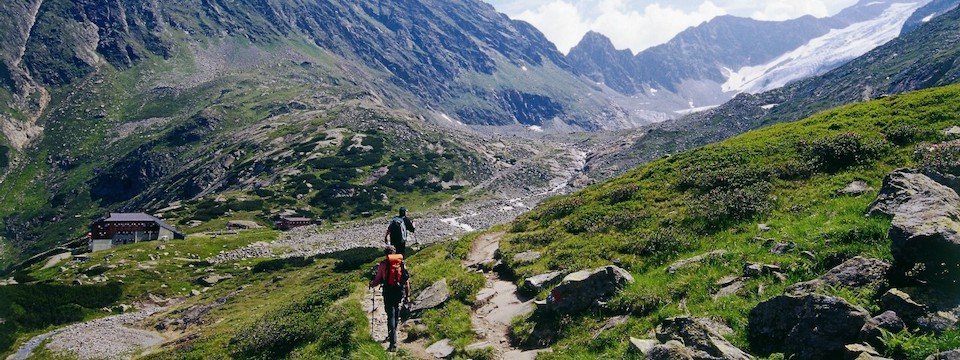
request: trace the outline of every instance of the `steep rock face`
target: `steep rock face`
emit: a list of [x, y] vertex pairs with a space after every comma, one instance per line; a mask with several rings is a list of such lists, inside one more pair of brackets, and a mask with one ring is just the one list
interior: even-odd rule
[[[183, 3], [149, 2], [128, 0], [92, 1], [51, 0], [37, 3], [36, 16], [29, 16], [31, 3], [13, 2], [0, 8], [7, 17], [19, 19], [0, 38], [12, 50], [20, 43], [26, 51], [10, 51], [23, 54], [23, 65], [8, 58], [0, 75], [22, 69], [23, 76], [52, 87], [67, 85], [91, 73], [104, 63], [119, 69], [126, 69], [149, 57], [169, 57], [172, 49], [186, 39], [188, 43], [227, 38], [243, 39], [261, 45], [290, 41], [312, 43], [344, 59], [366, 67], [359, 75], [367, 78], [369, 88], [400, 105], [412, 96], [423, 102], [422, 107], [434, 108], [438, 102], [469, 124], [537, 124], [566, 113], [564, 120], [589, 129], [605, 127], [600, 116], [588, 116], [587, 110], [571, 111], [570, 107], [582, 107], [570, 93], [586, 91], [587, 85], [571, 74], [565, 59], [541, 33], [528, 24], [511, 20], [489, 5], [477, 0], [438, 1], [434, 0], [403, 1], [387, 0], [365, 2], [288, 0], [278, 1], [252, 0], [233, 1], [217, 0]], [[549, 83], [547, 90], [494, 80], [494, 87], [478, 86], [476, 80], [493, 76], [504, 69], [528, 72]], [[585, 106], [605, 108], [607, 114], [619, 114], [620, 128], [628, 114], [609, 101], [599, 100]], [[479, 105], [462, 106], [464, 95], [499, 104], [498, 112]], [[0, 76], [1, 82], [16, 83], [16, 77]], [[569, 89], [570, 83], [581, 89]]]

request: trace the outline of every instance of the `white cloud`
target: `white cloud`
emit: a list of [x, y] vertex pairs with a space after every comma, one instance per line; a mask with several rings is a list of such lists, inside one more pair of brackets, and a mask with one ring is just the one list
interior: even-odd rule
[[636, 52], [668, 41], [686, 28], [698, 25], [717, 16], [728, 14], [751, 17], [762, 20], [784, 20], [807, 15], [822, 17], [831, 15], [857, 2], [857, 0], [635, 0], [487, 0], [515, 19], [527, 21], [539, 29], [565, 53], [579, 42], [587, 31], [596, 31], [609, 37], [617, 48], [628, 48]]
[[686, 28], [700, 24], [717, 16], [726, 14], [725, 10], [708, 0], [692, 11], [686, 11], [656, 3], [650, 4], [639, 10], [629, 8], [623, 0], [602, 0], [595, 9], [597, 15], [589, 19], [584, 16], [576, 5], [566, 0], [555, 0], [533, 9], [529, 9], [515, 16], [516, 19], [527, 21], [545, 33], [549, 39], [555, 43], [560, 51], [566, 53], [581, 40], [585, 33], [592, 30], [607, 35], [618, 48], [628, 48], [637, 51], [669, 41], [675, 35]]

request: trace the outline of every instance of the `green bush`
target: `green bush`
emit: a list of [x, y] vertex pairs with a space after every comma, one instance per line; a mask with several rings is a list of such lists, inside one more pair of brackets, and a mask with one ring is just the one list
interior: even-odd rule
[[8, 350], [16, 338], [16, 333], [33, 331], [56, 325], [60, 325], [83, 320], [87, 314], [113, 304], [119, 300], [122, 293], [121, 284], [112, 283], [108, 285], [96, 286], [76, 286], [41, 284], [20, 284], [0, 287], [0, 317], [6, 321], [0, 325], [0, 353]]
[[883, 130], [883, 133], [887, 141], [899, 146], [905, 146], [915, 143], [926, 136], [921, 131], [921, 130], [915, 126], [908, 124], [898, 124]]
[[920, 168], [927, 171], [934, 171], [946, 174], [960, 175], [960, 140], [957, 140], [939, 144], [923, 144], [919, 146], [915, 153], [915, 160]]
[[884, 331], [881, 339], [886, 348], [885, 355], [898, 359], [917, 360], [923, 360], [934, 354], [941, 352], [960, 348], [960, 329], [954, 329], [938, 335], [930, 334], [925, 334], [921, 335], [908, 332], [903, 332], [895, 334]]
[[691, 199], [691, 205], [692, 215], [712, 228], [721, 227], [731, 222], [737, 222], [747, 220], [759, 214], [766, 212], [774, 205], [770, 196], [773, 186], [765, 182], [743, 187], [731, 188], [717, 188]]
[[319, 292], [275, 311], [266, 314], [251, 325], [238, 331], [229, 343], [229, 352], [234, 358], [251, 359], [273, 359], [285, 357], [294, 350], [310, 343], [318, 341], [322, 343], [320, 349], [327, 349], [336, 344], [344, 347], [351, 343], [343, 339], [349, 338], [357, 325], [349, 317], [343, 316], [343, 308], [329, 306], [336, 300], [349, 294], [351, 290], [350, 280], [346, 278], [333, 280]]
[[544, 223], [563, 218], [570, 215], [576, 211], [579, 207], [583, 206], [586, 202], [583, 198], [574, 196], [567, 196], [565, 197], [561, 197], [541, 205], [539, 212], [537, 214], [537, 219]]
[[830, 173], [834, 173], [854, 166], [865, 165], [877, 159], [883, 153], [883, 146], [882, 142], [870, 140], [857, 133], [844, 133], [839, 135], [823, 138], [812, 141], [801, 141], [798, 145], [798, 150], [810, 163], [815, 164], [818, 169]]

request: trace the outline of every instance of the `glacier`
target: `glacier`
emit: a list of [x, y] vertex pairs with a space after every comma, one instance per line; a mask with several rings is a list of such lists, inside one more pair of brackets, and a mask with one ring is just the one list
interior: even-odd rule
[[744, 67], [736, 71], [725, 69], [728, 74], [728, 79], [722, 86], [723, 92], [737, 92], [758, 93], [782, 87], [793, 81], [822, 74], [850, 60], [860, 56], [898, 37], [905, 23], [914, 12], [930, 1], [918, 1], [894, 3], [878, 18], [863, 22], [853, 24], [845, 28], [832, 30], [827, 34], [812, 40], [806, 44], [763, 65]]

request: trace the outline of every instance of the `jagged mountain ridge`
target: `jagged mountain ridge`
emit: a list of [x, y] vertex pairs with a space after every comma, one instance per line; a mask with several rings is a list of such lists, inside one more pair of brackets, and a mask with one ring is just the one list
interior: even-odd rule
[[[30, 86], [64, 86], [94, 71], [102, 62], [123, 70], [150, 56], [168, 57], [178, 43], [225, 37], [243, 38], [259, 46], [291, 39], [312, 43], [346, 60], [355, 60], [373, 74], [364, 80], [381, 96], [399, 105], [414, 101], [419, 108], [435, 107], [468, 124], [540, 123], [558, 116], [583, 128], [623, 127], [627, 123], [613, 124], [578, 108], [577, 99], [562, 96], [558, 89], [538, 89], [500, 83], [494, 88], [484, 87], [470, 80], [488, 78], [508, 67], [549, 79], [564, 86], [586, 87], [567, 73], [568, 67], [562, 55], [530, 24], [511, 20], [481, 1], [376, 1], [359, 3], [340, 1], [210, 1], [170, 4], [158, 2], [122, 1], [115, 2], [35, 1], [16, 0], [3, 7], [1, 15], [19, 31], [5, 32], [6, 53], [13, 54], [16, 47], [23, 47], [22, 62], [17, 58], [4, 58], [5, 73], [21, 75], [22, 81], [4, 81], [14, 95], [28, 99]], [[600, 99], [589, 106], [609, 109], [608, 113], [618, 112], [615, 106]], [[13, 103], [15, 109], [39, 114], [39, 104], [28, 106]], [[472, 104], [462, 105], [474, 97], [496, 105], [489, 108]], [[545, 67], [558, 69], [548, 75], [538, 70]]]
[[910, 91], [960, 82], [960, 9], [954, 9], [908, 33], [823, 75], [793, 83], [782, 88], [758, 94], [743, 94], [719, 107], [678, 119], [621, 134], [617, 145], [606, 144], [587, 165], [597, 178], [605, 178], [663, 156], [715, 142], [767, 125], [803, 118], [824, 110], [856, 102], [878, 98]]
[[[629, 51], [618, 50], [601, 34], [590, 33], [566, 57], [576, 71], [619, 92], [642, 99], [657, 110], [673, 115], [720, 104], [730, 99], [739, 92], [765, 90], [781, 86], [786, 82], [822, 73], [896, 36], [900, 31], [899, 24], [912, 14], [914, 9], [927, 2], [864, 1], [824, 19], [808, 16], [786, 21], [774, 22], [727, 16], [722, 16], [682, 32], [669, 42], [632, 55]], [[810, 54], [795, 54], [801, 61], [818, 62], [817, 66], [791, 66], [786, 59], [777, 59], [819, 42], [834, 48], [820, 49]], [[850, 49], [831, 44], [861, 40], [863, 32], [878, 37], [876, 43]], [[843, 35], [842, 29], [871, 26], [875, 29]], [[817, 52], [825, 52], [835, 58], [828, 61], [816, 60]], [[841, 36], [829, 36], [839, 31]]]

